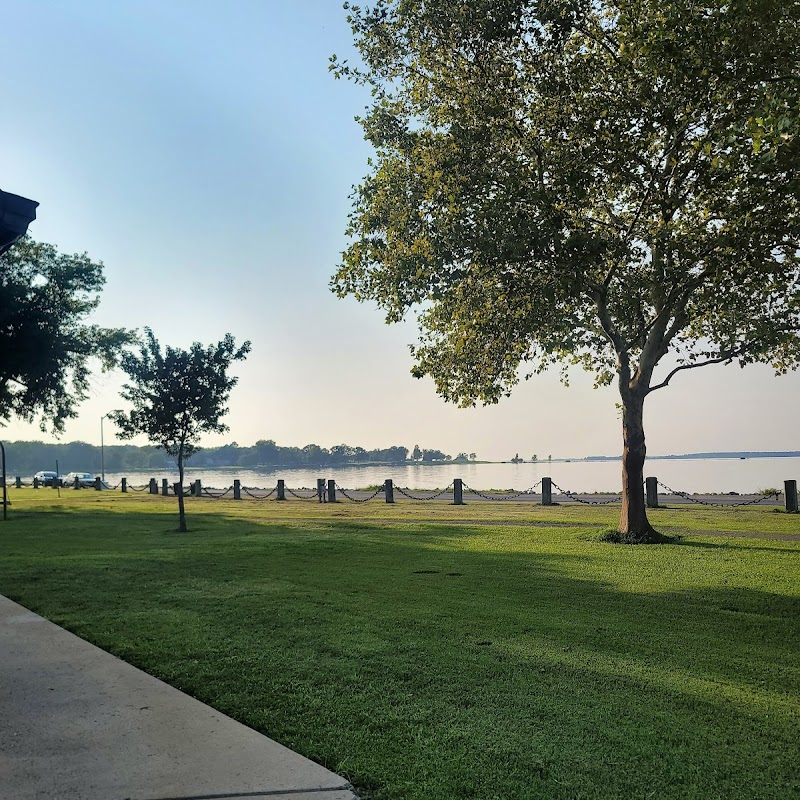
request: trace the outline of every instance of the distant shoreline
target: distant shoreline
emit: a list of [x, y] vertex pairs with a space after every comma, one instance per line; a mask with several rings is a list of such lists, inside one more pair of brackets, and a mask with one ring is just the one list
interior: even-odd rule
[[[663, 455], [648, 455], [646, 460], [682, 460], [727, 459], [774, 458], [795, 458], [800, 457], [800, 451], [733, 451], [731, 452], [719, 452]], [[599, 461], [615, 461], [620, 460], [620, 456], [589, 456], [579, 459], [572, 459], [586, 462]]]
[[[274, 471], [278, 469], [298, 470], [321, 467], [349, 469], [354, 468], [397, 467], [436, 467], [449, 466], [513, 464], [542, 465], [554, 463], [578, 463], [617, 462], [621, 460], [621, 456], [588, 456], [584, 457], [541, 459], [534, 461], [525, 459], [515, 462], [509, 459], [500, 461], [477, 460], [473, 461], [453, 460], [386, 462], [355, 462], [323, 465], [319, 464], [300, 465], [272, 464], [250, 465], [244, 468], [256, 471], [263, 470]], [[718, 459], [741, 460], [761, 458], [800, 458], [800, 451], [734, 451], [724, 452], [659, 455], [648, 455], [646, 460], [705, 460]], [[219, 465], [193, 466], [190, 462], [186, 467], [187, 471], [233, 471], [243, 469], [242, 465]]]

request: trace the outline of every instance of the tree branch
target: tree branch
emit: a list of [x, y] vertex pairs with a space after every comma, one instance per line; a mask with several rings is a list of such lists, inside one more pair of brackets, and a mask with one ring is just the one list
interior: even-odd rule
[[614, 330], [612, 321], [608, 312], [605, 293], [604, 289], [598, 289], [594, 298], [597, 305], [598, 312], [598, 316], [603, 332], [615, 349], [619, 356], [626, 352], [623, 347], [623, 343], [618, 333]]
[[681, 371], [697, 368], [716, 363], [728, 363], [742, 353], [747, 349], [743, 347], [736, 351], [722, 355], [718, 357], [704, 361], [688, 364], [681, 365], [675, 368], [669, 373], [664, 381], [657, 385], [649, 388], [646, 394], [650, 393], [667, 386], [674, 375]]

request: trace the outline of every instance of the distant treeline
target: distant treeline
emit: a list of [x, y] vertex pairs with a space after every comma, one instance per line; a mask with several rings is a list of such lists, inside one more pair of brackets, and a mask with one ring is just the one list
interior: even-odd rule
[[[259, 440], [254, 446], [242, 447], [235, 443], [215, 448], [204, 448], [190, 459], [188, 466], [210, 468], [242, 466], [248, 468], [281, 466], [290, 468], [374, 463], [393, 464], [407, 462], [410, 450], [402, 446], [394, 446], [382, 449], [367, 450], [361, 447], [342, 444], [327, 449], [312, 443], [303, 447], [281, 447], [272, 440]], [[101, 469], [101, 448], [84, 442], [52, 443], [19, 441], [6, 443], [7, 471], [10, 475], [31, 475], [40, 470], [55, 470], [56, 460], [61, 474], [73, 471], [86, 471], [99, 474]], [[172, 469], [175, 463], [161, 450], [152, 446], [107, 445], [102, 453], [106, 473]], [[450, 456], [436, 449], [421, 450], [418, 446], [414, 448], [415, 460], [426, 462], [450, 460]]]

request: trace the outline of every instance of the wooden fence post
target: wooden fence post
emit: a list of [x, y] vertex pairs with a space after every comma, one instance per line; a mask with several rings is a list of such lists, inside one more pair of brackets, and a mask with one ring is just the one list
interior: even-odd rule
[[658, 489], [658, 482], [656, 477], [647, 477], [645, 481], [646, 491], [646, 504], [648, 508], [659, 508]]
[[80, 479], [76, 476], [73, 480], [72, 488], [75, 490], [80, 490], [82, 487], [80, 481]]
[[123, 477], [121, 480], [121, 492], [123, 493], [127, 493], [127, 478]]
[[193, 496], [198, 497], [202, 497], [202, 486], [201, 479], [197, 478], [193, 483], [192, 492]]
[[20, 489], [18, 488], [22, 488], [22, 480], [20, 476], [16, 476], [15, 479], [15, 488]]
[[327, 483], [327, 498], [328, 502], [333, 503], [337, 502], [336, 497], [336, 484], [335, 479], [329, 479]]
[[38, 489], [39, 487], [39, 482], [38, 478], [34, 477], [33, 482], [33, 487], [34, 489]]
[[386, 503], [389, 504], [394, 504], [393, 479], [386, 479], [384, 483], [384, 488]]
[[240, 479], [234, 479], [233, 484], [233, 500], [241, 500], [241, 483]]
[[797, 480], [784, 480], [785, 494], [785, 507], [787, 512], [792, 513], [798, 513], [798, 505]]
[[455, 478], [453, 482], [453, 505], [463, 505], [463, 484], [462, 479]]
[[94, 487], [96, 491], [101, 491], [102, 489], [102, 482], [100, 477], [96, 475], [94, 482]]
[[325, 488], [325, 480], [321, 478], [317, 478], [317, 492], [318, 500], [321, 504], [325, 502], [326, 489]]
[[552, 479], [549, 477], [542, 477], [542, 505], [548, 506], [553, 505], [552, 498]]
[[285, 479], [277, 479], [277, 500], [282, 501], [286, 500], [285, 493]]
[[161, 492], [162, 496], [168, 496], [169, 492], [169, 486], [167, 478], [162, 478], [161, 488]]

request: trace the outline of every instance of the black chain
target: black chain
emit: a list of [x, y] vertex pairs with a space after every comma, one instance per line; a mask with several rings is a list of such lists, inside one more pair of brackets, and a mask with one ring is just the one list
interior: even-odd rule
[[[285, 487], [285, 491], [294, 497], [298, 499], [305, 500], [319, 500], [319, 495], [317, 491], [312, 495], [307, 497], [298, 494], [290, 488]], [[302, 487], [306, 490], [308, 490], [307, 487]]]
[[470, 493], [480, 497], [486, 500], [497, 501], [513, 500], [526, 495], [534, 494], [534, 490], [543, 482], [541, 480], [527, 489], [511, 495], [506, 495], [499, 497], [487, 495], [464, 484], [463, 484], [463, 489]]
[[610, 500], [598, 501], [585, 500], [568, 490], [563, 489], [554, 482], [552, 482], [552, 486], [562, 493], [562, 494], [579, 503], [590, 505], [605, 505], [620, 502], [623, 497], [618, 497]]
[[385, 484], [380, 486], [372, 495], [366, 498], [359, 499], [348, 495], [347, 491], [357, 491], [355, 490], [346, 490], [336, 484], [336, 490], [346, 498], [353, 502], [362, 503], [367, 502], [375, 498], [379, 494], [385, 491]]
[[684, 492], [673, 490], [659, 480], [657, 484], [673, 495], [681, 497], [693, 503], [698, 504], [717, 507], [740, 507], [758, 504], [770, 499], [779, 499], [781, 492], [779, 491], [772, 493], [747, 501], [739, 503], [723, 503], [701, 500], [694, 497]]
[[404, 496], [410, 499], [422, 501], [434, 500], [448, 492], [454, 485], [452, 482], [449, 486], [432, 496], [421, 497], [412, 495], [403, 488], [395, 486], [394, 489]]
[[149, 485], [145, 485], [141, 487], [137, 487], [129, 484], [128, 486], [127, 484], [127, 489], [129, 489], [135, 492], [143, 492], [149, 489]]
[[[214, 488], [216, 487], [211, 487], [211, 489], [204, 487], [202, 489], [203, 493], [210, 497], [214, 499], [220, 499], [224, 497], [233, 490], [233, 486], [231, 486], [224, 490]], [[213, 494], [212, 491], [218, 491], [222, 494]]]
[[241, 487], [242, 491], [252, 498], [258, 500], [266, 500], [273, 494], [277, 491], [277, 484], [274, 488], [265, 495], [256, 495], [251, 492], [254, 491], [266, 491], [265, 486], [263, 489], [258, 487]]

